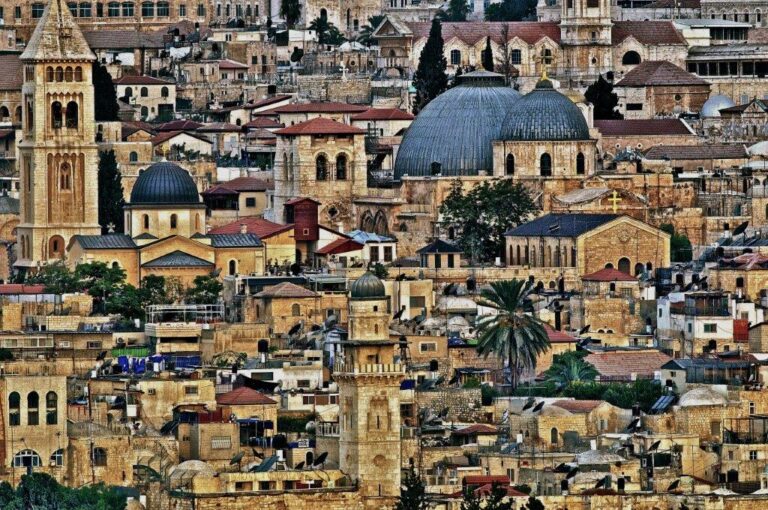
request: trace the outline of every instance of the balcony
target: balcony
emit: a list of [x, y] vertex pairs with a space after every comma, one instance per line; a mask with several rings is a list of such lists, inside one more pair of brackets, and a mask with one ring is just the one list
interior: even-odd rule
[[401, 375], [405, 374], [405, 366], [399, 363], [383, 364], [363, 364], [345, 363], [337, 361], [334, 365], [334, 372], [338, 374], [342, 373], [351, 375], [368, 374], [376, 374]]

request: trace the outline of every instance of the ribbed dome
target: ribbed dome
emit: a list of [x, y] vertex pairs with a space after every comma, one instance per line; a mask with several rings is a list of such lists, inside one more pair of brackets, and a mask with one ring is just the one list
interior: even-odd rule
[[567, 97], [554, 89], [551, 80], [540, 80], [535, 89], [521, 98], [504, 121], [501, 130], [500, 139], [507, 141], [551, 141], [586, 140], [590, 139], [588, 123], [577, 106]]
[[200, 199], [196, 185], [188, 171], [177, 165], [169, 162], [159, 162], [153, 164], [140, 174], [133, 187], [130, 200], [131, 205], [144, 204], [200, 204]]
[[517, 91], [505, 85], [502, 75], [485, 71], [476, 71], [459, 77], [459, 85], [448, 90], [430, 102], [417, 116], [402, 138], [395, 165], [395, 178], [400, 179], [403, 175], [416, 176], [432, 176], [433, 162], [440, 165], [433, 165], [443, 175], [478, 175], [480, 170], [485, 170], [490, 174], [493, 168], [492, 142], [499, 138], [501, 123], [521, 96]]
[[383, 282], [371, 272], [366, 272], [365, 274], [352, 283], [350, 288], [351, 298], [383, 298], [386, 296]]
[[700, 117], [716, 118], [721, 116], [720, 110], [735, 106], [735, 103], [728, 97], [724, 95], [714, 95], [707, 100], [703, 105], [700, 113]]

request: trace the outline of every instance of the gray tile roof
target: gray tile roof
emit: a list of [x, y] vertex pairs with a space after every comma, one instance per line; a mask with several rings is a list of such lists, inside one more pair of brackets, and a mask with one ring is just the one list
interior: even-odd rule
[[133, 240], [129, 236], [122, 234], [108, 234], [106, 235], [76, 235], [74, 237], [84, 249], [89, 249], [93, 250], [102, 249], [129, 249], [136, 248], [136, 245]]
[[261, 247], [262, 243], [259, 237], [255, 234], [245, 233], [247, 234], [209, 234], [208, 236], [211, 240], [211, 246], [215, 248], [255, 247]]
[[532, 221], [519, 226], [506, 232], [505, 236], [529, 237], [534, 236], [557, 237], [577, 237], [582, 234], [622, 216], [617, 214], [564, 214], [548, 214]]
[[416, 251], [420, 254], [443, 253], [461, 253], [462, 251], [459, 247], [453, 244], [448, 242], [441, 239], [438, 239]]
[[143, 264], [142, 267], [152, 268], [171, 267], [202, 267], [213, 266], [213, 263], [208, 261], [185, 253], [179, 250], [175, 251]]
[[134, 237], [134, 239], [143, 240], [154, 240], [159, 238], [147, 232], [145, 232]]
[[4, 196], [0, 196], [0, 214], [19, 214], [20, 210], [20, 200], [6, 195], [2, 195]]

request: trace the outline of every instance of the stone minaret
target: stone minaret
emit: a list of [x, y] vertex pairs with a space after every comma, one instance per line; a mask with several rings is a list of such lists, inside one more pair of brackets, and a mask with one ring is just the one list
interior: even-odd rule
[[17, 232], [18, 250], [16, 267], [31, 269], [50, 261], [63, 259], [69, 239], [76, 234], [99, 234], [98, 215], [98, 187], [97, 182], [98, 150], [95, 142], [94, 93], [92, 82], [92, 65], [95, 57], [63, 0], [50, 0], [20, 59], [23, 65], [24, 81], [22, 89], [22, 129], [19, 153], [21, 199], [21, 217]]
[[334, 378], [339, 385], [340, 404], [339, 457], [341, 470], [360, 483], [360, 491], [364, 499], [384, 498], [377, 504], [381, 507], [391, 506], [400, 494], [401, 449], [400, 442], [400, 384], [404, 376], [404, 368], [396, 357], [396, 342], [389, 340], [390, 313], [383, 283], [371, 273], [366, 273], [351, 285], [348, 340], [343, 342], [343, 354], [335, 365]]

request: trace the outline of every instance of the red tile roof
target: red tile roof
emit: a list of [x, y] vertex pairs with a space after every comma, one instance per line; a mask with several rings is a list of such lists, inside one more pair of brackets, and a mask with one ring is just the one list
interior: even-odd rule
[[222, 122], [218, 122], [214, 123], [211, 123], [200, 126], [197, 130], [199, 132], [238, 132], [242, 131], [242, 127], [234, 124]]
[[326, 118], [317, 117], [307, 121], [285, 128], [275, 131], [276, 134], [284, 136], [309, 135], [344, 135], [365, 134], [364, 130]]
[[45, 286], [41, 284], [37, 285], [15, 284], [0, 284], [0, 295], [8, 295], [31, 294], [41, 294], [45, 293]]
[[195, 121], [187, 120], [175, 120], [163, 124], [157, 127], [155, 131], [193, 131], [204, 125]]
[[544, 327], [548, 335], [549, 339], [551, 343], [575, 343], [579, 341], [576, 338], [562, 331], [555, 330], [547, 324], [545, 324]]
[[134, 76], [130, 75], [125, 75], [120, 78], [116, 80], [113, 80], [113, 83], [117, 85], [175, 85], [175, 83], [160, 79], [149, 76], [141, 75]]
[[461, 436], [476, 435], [491, 435], [498, 434], [498, 430], [496, 427], [486, 424], [476, 423], [461, 429], [457, 430], [451, 434]]
[[214, 228], [209, 231], [210, 234], [237, 234], [241, 232], [241, 225], [245, 225], [247, 233], [251, 233], [256, 234], [259, 238], [263, 240], [275, 234], [289, 230], [293, 228], [293, 224], [287, 225], [283, 225], [260, 218], [256, 217], [244, 217], [225, 225]]
[[276, 404], [276, 402], [262, 393], [247, 387], [241, 387], [231, 391], [217, 396], [216, 398], [217, 404], [222, 405], [269, 405]]
[[153, 145], [157, 145], [173, 138], [179, 135], [184, 134], [208, 143], [213, 143], [200, 135], [196, 135], [196, 134], [184, 131], [166, 131], [158, 134], [150, 139]]
[[271, 179], [264, 179], [255, 177], [251, 177], [243, 176], [245, 177], [240, 177], [221, 183], [229, 189], [242, 192], [253, 191], [265, 191], [270, 189], [274, 189], [274, 181]]
[[248, 65], [229, 59], [226, 59], [218, 61], [219, 69], [227, 69], [225, 70], [234, 69], [248, 69]]
[[611, 351], [590, 353], [584, 360], [593, 365], [601, 376], [610, 378], [623, 379], [630, 379], [632, 374], [641, 377], [653, 377], [656, 371], [660, 370], [661, 366], [673, 359], [658, 351], [644, 350], [642, 351]]
[[637, 278], [618, 270], [614, 268], [605, 268], [590, 274], [584, 275], [581, 280], [586, 281], [611, 282], [618, 281], [637, 281]]
[[559, 400], [550, 404], [575, 414], [589, 413], [605, 402], [602, 400]]
[[652, 136], [661, 135], [665, 136], [688, 135], [693, 135], [690, 129], [682, 120], [676, 119], [626, 119], [624, 120], [595, 120], [594, 125], [600, 131], [603, 136]]
[[[533, 44], [546, 37], [556, 43], [560, 43], [560, 28], [558, 24], [553, 22], [445, 22], [441, 24], [443, 41], [450, 41], [453, 37], [473, 45], [489, 36], [497, 43], [502, 43], [500, 35], [502, 28], [505, 24], [509, 26], [509, 40], [518, 37], [529, 44]], [[405, 23], [412, 30], [414, 41], [428, 37], [432, 22]]]
[[277, 120], [267, 117], [257, 117], [244, 125], [244, 127], [248, 128], [269, 129], [280, 128], [284, 127], [284, 124], [277, 121]]
[[316, 102], [314, 103], [298, 103], [281, 106], [261, 113], [279, 114], [294, 113], [359, 113], [367, 111], [369, 108], [366, 106], [335, 102]]
[[362, 250], [364, 245], [347, 238], [341, 238], [333, 241], [327, 245], [315, 251], [316, 254], [323, 255], [329, 255], [345, 253]]
[[708, 82], [689, 72], [676, 66], [670, 62], [666, 61], [644, 61], [625, 74], [623, 78], [614, 86], [619, 87], [637, 87], [660, 86], [709, 86]]
[[372, 120], [412, 120], [415, 118], [412, 114], [396, 108], [372, 108], [365, 112], [351, 117], [353, 121], [357, 120], [361, 121]]
[[642, 44], [657, 45], [686, 44], [686, 41], [671, 21], [649, 21], [614, 21], [612, 31], [612, 45], [617, 45], [623, 41], [628, 37], [632, 37]]
[[466, 486], [469, 485], [477, 485], [482, 486], [488, 484], [499, 483], [503, 485], [509, 485], [510, 481], [509, 477], [504, 475], [468, 475], [463, 478], [462, 484]]
[[[487, 497], [491, 495], [493, 488], [493, 484], [486, 484], [481, 486], [474, 490], [475, 494], [482, 497]], [[528, 498], [529, 495], [519, 491], [510, 486], [506, 485], [507, 486], [503, 486], [506, 490], [507, 496], [512, 497]]]
[[312, 298], [320, 296], [313, 291], [290, 282], [283, 282], [276, 285], [264, 287], [266, 288], [255, 295], [256, 297], [265, 298]]

